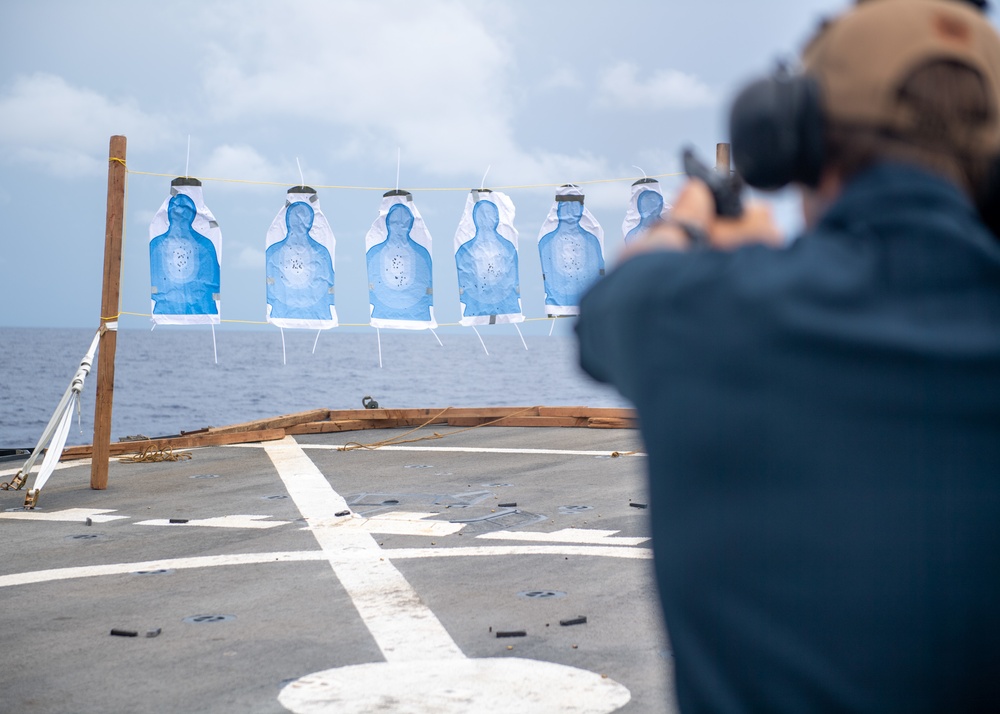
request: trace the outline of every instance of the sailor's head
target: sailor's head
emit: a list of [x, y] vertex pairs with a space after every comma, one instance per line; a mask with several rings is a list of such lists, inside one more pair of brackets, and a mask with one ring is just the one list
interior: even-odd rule
[[286, 211], [286, 227], [289, 234], [297, 234], [308, 233], [313, 224], [314, 218], [314, 210], [308, 203], [299, 201], [291, 204]]
[[478, 228], [490, 229], [495, 230], [500, 224], [498, 208], [493, 202], [486, 200], [481, 200], [476, 202], [473, 208], [472, 215], [474, 224]]
[[638, 194], [636, 202], [638, 212], [642, 218], [659, 217], [662, 212], [664, 201], [662, 195], [655, 191], [645, 190]]
[[777, 189], [791, 182], [815, 189], [833, 171], [844, 181], [878, 160], [915, 164], [944, 175], [969, 189], [983, 181], [995, 156], [1000, 155], [1000, 35], [974, 0], [860, 0], [840, 16], [825, 22], [804, 49], [800, 70], [783, 69], [746, 87], [735, 100], [729, 121], [735, 168], [752, 187]]
[[389, 235], [408, 235], [414, 221], [413, 215], [409, 208], [402, 204], [397, 203], [390, 207], [386, 219], [386, 224]]
[[179, 193], [170, 199], [168, 206], [168, 217], [170, 223], [178, 222], [189, 226], [193, 224], [194, 219], [197, 214], [197, 210], [194, 202], [189, 196]]
[[[865, 127], [919, 147], [954, 142], [967, 152], [996, 153], [1000, 146], [1000, 37], [982, 8], [984, 2], [945, 0], [858, 0], [855, 6], [837, 18], [827, 21], [804, 49], [802, 62], [805, 74], [815, 80], [822, 99], [822, 112], [829, 125]], [[919, 106], [920, 83], [928, 84], [940, 94], [955, 91], [946, 78], [935, 87], [933, 77], [920, 79], [920, 74], [937, 65], [944, 66], [943, 78], [950, 69], [959, 68], [958, 75], [969, 74], [983, 96], [984, 108], [965, 115], [960, 111], [933, 118], [934, 127], [928, 127], [925, 112], [936, 108]]]

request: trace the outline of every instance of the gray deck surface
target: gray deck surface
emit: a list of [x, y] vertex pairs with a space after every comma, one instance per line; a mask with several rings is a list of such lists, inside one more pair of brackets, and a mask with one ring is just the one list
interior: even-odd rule
[[[89, 490], [90, 462], [75, 462], [53, 473], [33, 513], [19, 512], [24, 492], [0, 492], [0, 711], [5, 712], [403, 712], [672, 712], [671, 657], [659, 618], [648, 539], [650, 510], [629, 503], [646, 504], [643, 454], [637, 431], [597, 429], [433, 427], [406, 438], [438, 432], [446, 437], [377, 450], [337, 451], [334, 445], [399, 437], [406, 429], [294, 437], [277, 443], [195, 449], [192, 460], [135, 464], [112, 461], [107, 492]], [[341, 497], [350, 507], [349, 517], [334, 514]], [[0, 465], [5, 482], [19, 464]], [[111, 636], [111, 629], [138, 632], [138, 637]], [[586, 624], [559, 624], [584, 615]], [[525, 636], [497, 637], [515, 630]]]

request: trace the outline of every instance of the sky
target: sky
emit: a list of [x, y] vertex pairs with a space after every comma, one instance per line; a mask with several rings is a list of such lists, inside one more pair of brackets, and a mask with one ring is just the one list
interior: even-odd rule
[[[531, 319], [545, 314], [537, 236], [560, 183], [578, 183], [605, 233], [605, 251], [610, 264], [623, 245], [622, 226], [632, 181], [643, 175], [677, 174], [681, 149], [689, 144], [713, 164], [716, 143], [726, 141], [728, 101], [743, 84], [796, 54], [821, 19], [847, 7], [845, 0], [600, 1], [342, 0], [260, 1], [6, 0], [0, 4], [0, 244], [5, 270], [0, 286], [0, 326], [95, 327], [99, 326], [110, 135], [127, 135], [128, 182], [120, 323], [123, 329], [150, 327], [149, 226], [175, 175], [202, 177], [205, 200], [222, 229], [222, 328], [265, 327], [264, 247], [267, 229], [300, 177], [317, 191], [336, 238], [337, 311], [342, 324], [368, 323], [364, 237], [378, 215], [382, 191], [396, 187], [410, 190], [433, 238], [435, 312], [439, 323], [457, 323], [459, 308], [453, 239], [470, 187], [534, 187], [505, 189], [517, 208], [523, 311]], [[784, 195], [776, 206], [780, 223], [791, 233], [798, 227], [792, 198]], [[669, 175], [661, 179], [668, 200], [682, 179]], [[525, 332], [550, 329], [545, 322], [528, 322]]]

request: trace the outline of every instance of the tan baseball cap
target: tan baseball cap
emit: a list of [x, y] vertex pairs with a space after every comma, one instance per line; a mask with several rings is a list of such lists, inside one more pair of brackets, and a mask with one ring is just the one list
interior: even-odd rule
[[823, 98], [824, 112], [833, 122], [883, 128], [905, 135], [917, 120], [899, 98], [901, 86], [915, 70], [935, 60], [953, 61], [971, 67], [981, 76], [991, 97], [992, 108], [986, 121], [977, 128], [963, 127], [971, 151], [997, 152], [1000, 148], [1000, 37], [983, 13], [968, 3], [951, 0], [861, 0], [854, 8], [826, 24], [806, 47], [802, 59], [805, 72], [818, 80]]

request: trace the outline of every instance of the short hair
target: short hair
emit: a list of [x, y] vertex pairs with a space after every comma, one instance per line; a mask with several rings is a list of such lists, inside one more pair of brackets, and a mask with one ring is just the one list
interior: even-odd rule
[[975, 197], [985, 190], [994, 157], [975, 150], [974, 134], [988, 124], [996, 122], [994, 103], [983, 77], [972, 67], [950, 60], [934, 60], [918, 68], [903, 82], [898, 91], [898, 100], [916, 120], [904, 131], [832, 121], [828, 125], [825, 138], [829, 165], [835, 168], [845, 177], [849, 177], [878, 161], [891, 160], [917, 165], [948, 177]]

